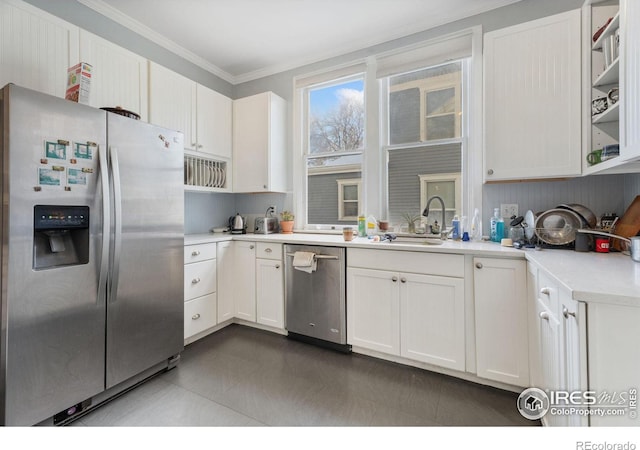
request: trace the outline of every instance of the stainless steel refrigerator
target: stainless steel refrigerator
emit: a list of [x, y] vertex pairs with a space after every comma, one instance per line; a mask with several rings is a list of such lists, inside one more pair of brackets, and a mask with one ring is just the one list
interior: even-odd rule
[[0, 93], [0, 152], [2, 204], [0, 223], [2, 275], [0, 279], [0, 425], [31, 425], [41, 423], [65, 423], [111, 396], [174, 364], [183, 348], [183, 237], [183, 134], [125, 117], [8, 84]]

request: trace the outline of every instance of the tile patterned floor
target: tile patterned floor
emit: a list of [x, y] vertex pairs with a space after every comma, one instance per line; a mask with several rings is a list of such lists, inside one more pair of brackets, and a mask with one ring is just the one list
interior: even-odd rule
[[517, 394], [483, 386], [423, 370], [355, 354], [343, 354], [292, 340], [276, 334], [238, 325], [232, 325], [186, 347], [178, 367], [153, 379], [79, 419], [73, 425], [84, 426], [527, 426], [541, 424], [523, 418], [516, 409]]

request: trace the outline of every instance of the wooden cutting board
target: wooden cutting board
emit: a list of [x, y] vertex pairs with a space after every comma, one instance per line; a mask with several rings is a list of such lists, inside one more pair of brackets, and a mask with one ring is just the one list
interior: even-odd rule
[[[640, 195], [635, 197], [634, 201], [629, 206], [622, 217], [620, 219], [615, 225], [612, 231], [615, 234], [628, 238], [635, 236], [640, 232]], [[622, 250], [626, 248], [625, 243], [614, 238], [612, 241], [613, 247], [618, 250]]]

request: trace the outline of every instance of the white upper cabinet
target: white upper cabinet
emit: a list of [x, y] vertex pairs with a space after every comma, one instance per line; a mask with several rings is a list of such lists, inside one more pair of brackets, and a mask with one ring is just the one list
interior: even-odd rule
[[92, 75], [90, 95], [90, 105], [97, 108], [104, 107], [120, 107], [126, 110], [139, 114], [144, 121], [148, 121], [148, 64], [146, 59], [93, 34], [80, 29], [80, 60], [92, 64]]
[[149, 62], [149, 114], [150, 122], [156, 125], [183, 132], [184, 136], [184, 142], [185, 148], [192, 149], [195, 142], [195, 98], [196, 94], [195, 85], [193, 81], [158, 64]]
[[285, 153], [286, 139], [286, 101], [271, 92], [265, 92], [260, 94], [235, 100], [233, 104], [233, 192], [286, 192], [286, 166]]
[[196, 84], [196, 124], [197, 150], [203, 152], [213, 155], [222, 157], [230, 160], [232, 156], [232, 100], [229, 98], [213, 90], [201, 85]]
[[149, 98], [150, 108], [150, 121], [155, 124], [184, 132], [185, 149], [216, 156], [230, 160], [231, 156], [232, 121], [232, 100], [213, 90], [197, 83], [156, 63], [150, 62], [149, 66], [150, 78]]
[[546, 178], [581, 175], [581, 10], [575, 10], [486, 33], [484, 37], [484, 130], [484, 180], [489, 181]]
[[11, 0], [2, 0], [0, 4], [0, 87], [10, 83], [60, 97], [65, 97], [68, 68], [79, 62], [78, 42], [80, 30], [75, 26], [23, 2]]
[[621, 0], [620, 7], [621, 7], [620, 16], [622, 33], [621, 38], [621, 98], [623, 99], [621, 103], [622, 126], [621, 158], [626, 161], [640, 159], [640, 52], [640, 3], [636, 0]]

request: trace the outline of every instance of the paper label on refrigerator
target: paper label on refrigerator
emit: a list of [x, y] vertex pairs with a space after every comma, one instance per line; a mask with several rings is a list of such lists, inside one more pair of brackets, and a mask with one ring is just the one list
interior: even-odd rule
[[87, 173], [82, 169], [72, 168], [67, 169], [67, 185], [82, 185], [87, 186]]
[[38, 168], [38, 184], [42, 186], [62, 186], [62, 177], [63, 171], [56, 170], [52, 168]]
[[67, 145], [64, 144], [57, 141], [45, 141], [44, 157], [53, 159], [62, 160], [66, 160], [67, 156]]
[[73, 152], [73, 157], [82, 160], [93, 160], [93, 149], [91, 144], [87, 143], [74, 142], [73, 147], [74, 147]]

